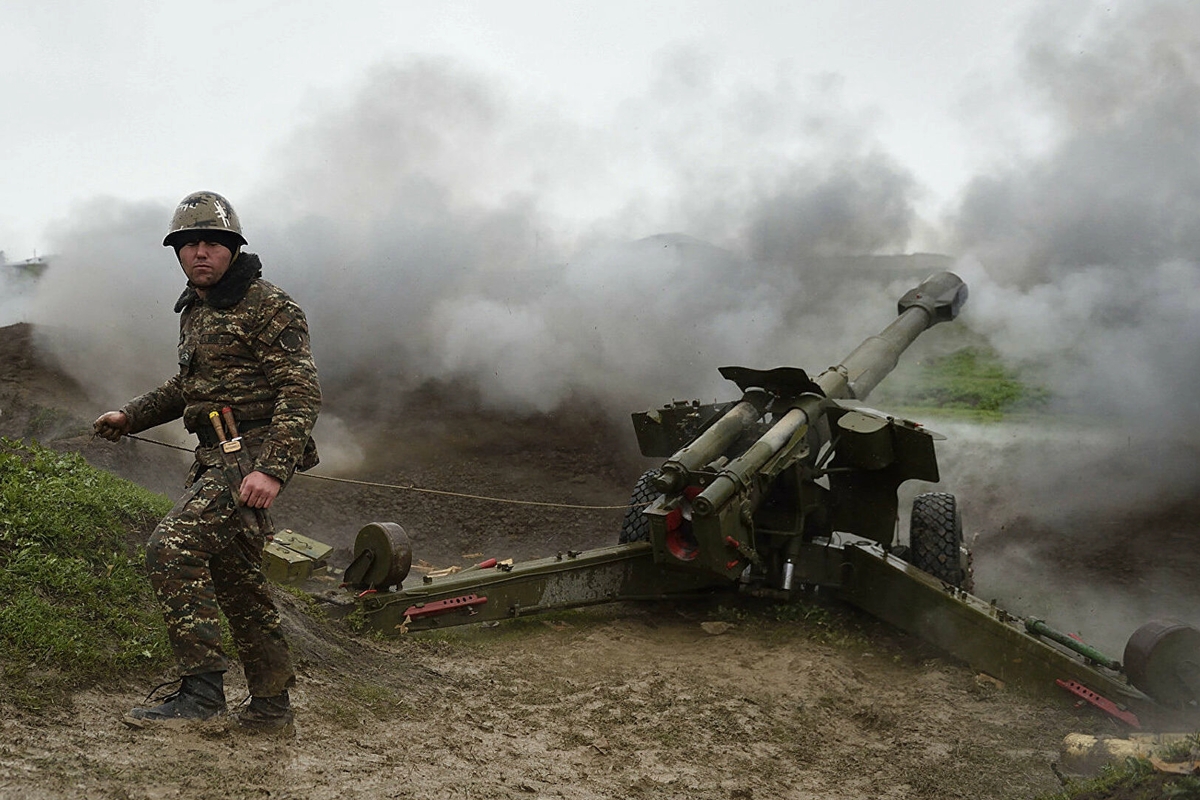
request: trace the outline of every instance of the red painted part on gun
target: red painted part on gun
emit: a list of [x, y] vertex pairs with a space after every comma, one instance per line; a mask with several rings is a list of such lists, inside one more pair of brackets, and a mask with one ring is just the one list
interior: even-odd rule
[[1102, 696], [1076, 681], [1070, 680], [1057, 679], [1056, 684], [1095, 706], [1115, 718], [1136, 729], [1141, 729], [1140, 721], [1136, 715], [1119, 707], [1116, 703]]
[[465, 608], [469, 609], [475, 606], [482, 605], [487, 602], [487, 598], [473, 593], [437, 601], [411, 606], [404, 612], [405, 616], [413, 620], [423, 617], [446, 613], [459, 609]]

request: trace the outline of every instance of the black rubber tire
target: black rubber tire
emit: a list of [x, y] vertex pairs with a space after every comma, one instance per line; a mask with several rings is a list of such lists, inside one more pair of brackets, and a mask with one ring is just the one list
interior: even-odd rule
[[973, 578], [970, 555], [963, 543], [961, 514], [954, 495], [941, 492], [919, 494], [913, 501], [910, 528], [908, 562], [944, 582], [967, 591], [973, 591]]
[[618, 542], [622, 544], [633, 542], [650, 541], [650, 523], [643, 513], [645, 505], [657, 499], [661, 494], [654, 486], [652, 481], [660, 474], [659, 469], [652, 469], [642, 474], [633, 489], [627, 510], [621, 525]]

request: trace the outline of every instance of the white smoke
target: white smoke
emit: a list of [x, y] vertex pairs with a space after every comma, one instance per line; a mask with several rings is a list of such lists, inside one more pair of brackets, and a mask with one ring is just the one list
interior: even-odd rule
[[34, 281], [16, 272], [14, 268], [0, 264], [0, 326], [9, 325], [27, 320], [29, 303], [36, 287]]
[[163, 206], [152, 202], [133, 203], [112, 198], [98, 198], [77, 208], [69, 220], [58, 223], [52, 234], [61, 249], [43, 275], [30, 302], [30, 320], [36, 323], [37, 337], [61, 366], [98, 400], [113, 406], [161, 382], [173, 372], [178, 323], [171, 307], [181, 288], [182, 273], [177, 263], [156, 247], [163, 234]]
[[[967, 256], [956, 266], [973, 289], [964, 319], [987, 338], [1010, 363], [1031, 370], [1052, 389], [1062, 412], [1085, 415], [1135, 434], [1153, 448], [1173, 442], [1196, 443], [1190, 416], [1200, 408], [1200, 163], [1193, 143], [1200, 139], [1200, 7], [1182, 1], [1140, 4], [1094, 27], [1094, 20], [1065, 17], [1071, 28], [1052, 14], [1032, 26], [1025, 72], [1031, 94], [1056, 124], [1053, 147], [972, 181], [952, 222], [956, 244]], [[1194, 479], [1198, 471], [1193, 468], [1162, 478], [1178, 482]]]
[[[723, 363], [790, 364], [810, 358], [825, 366], [885, 320], [895, 299], [805, 270], [806, 255], [902, 248], [912, 227], [911, 177], [879, 151], [862, 119], [842, 107], [829, 80], [762, 88], [720, 85], [717, 68], [693, 52], [671, 58], [643, 97], [628, 102], [608, 129], [583, 129], [543, 107], [508, 96], [503, 86], [444, 62], [424, 61], [380, 68], [298, 130], [254, 197], [233, 199], [267, 275], [292, 293], [308, 312], [320, 368], [328, 386], [367, 378], [392, 388], [411, 388], [431, 379], [468, 379], [491, 406], [546, 412], [577, 393], [596, 398], [616, 415], [675, 396], [725, 394], [714, 369]], [[170, 206], [99, 201], [62, 226], [55, 244], [64, 256], [55, 282], [46, 284], [39, 318], [76, 335], [56, 345], [87, 384], [114, 395], [145, 390], [152, 363], [170, 369], [166, 333], [162, 324], [182, 283], [170, 251], [158, 247]], [[860, 308], [879, 309], [872, 319], [830, 326], [809, 315], [826, 299], [846, 301], [840, 312], [855, 321]], [[114, 337], [125, 351], [116, 359], [101, 352]]]
[[[960, 431], [960, 450], [951, 449], [949, 473], [959, 480], [982, 544], [981, 583], [1022, 610], [1056, 618], [1118, 651], [1137, 614], [1172, 614], [1199, 623], [1189, 572], [1199, 559], [1191, 516], [1200, 469], [1200, 438], [1191, 422], [1200, 406], [1200, 161], [1200, 8], [1192, 3], [1169, 1], [1138, 4], [1120, 12], [1080, 18], [1049, 7], [1030, 25], [1023, 76], [1025, 91], [1043, 115], [1047, 136], [1043, 147], [973, 180], [948, 224], [954, 249], [965, 256], [956, 267], [972, 288], [964, 321], [987, 338], [1007, 362], [1051, 390], [1055, 399], [1050, 428], [1036, 422], [989, 431]], [[1100, 576], [1091, 566], [1108, 563], [1121, 569]]]

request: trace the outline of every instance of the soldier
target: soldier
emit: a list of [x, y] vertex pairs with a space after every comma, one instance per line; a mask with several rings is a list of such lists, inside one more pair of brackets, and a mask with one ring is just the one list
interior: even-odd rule
[[[298, 305], [280, 289], [262, 279], [260, 257], [242, 250], [246, 242], [236, 213], [224, 197], [208, 191], [187, 195], [176, 209], [163, 244], [173, 248], [189, 282], [174, 308], [180, 314], [179, 372], [157, 388], [96, 419], [95, 433], [112, 441], [178, 418], [200, 439], [183, 496], [148, 539], [146, 562], [150, 580], [160, 601], [181, 677], [179, 689], [155, 707], [132, 709], [125, 717], [130, 724], [177, 719], [206, 719], [226, 711], [222, 676], [229, 664], [222, 647], [218, 609], [224, 611], [243, 664], [252, 699], [237, 719], [244, 728], [282, 730], [292, 723], [288, 689], [295, 683], [289, 651], [261, 566], [268, 528], [246, 524], [240, 504], [265, 513], [296, 469], [304, 470], [318, 463], [311, 433], [322, 400], [305, 317]], [[253, 465], [237, 487], [231, 487], [222, 470], [222, 455], [209, 413], [229, 407]]]

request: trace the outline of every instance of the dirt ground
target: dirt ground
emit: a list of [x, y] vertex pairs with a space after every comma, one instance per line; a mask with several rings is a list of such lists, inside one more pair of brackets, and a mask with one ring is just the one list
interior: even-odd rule
[[48, 718], [5, 715], [0, 748], [0, 796], [29, 800], [64, 797], [161, 798], [611, 798], [1028, 798], [1059, 785], [1050, 767], [1064, 732], [1105, 726], [1062, 703], [1043, 703], [977, 682], [970, 672], [865, 621], [861, 632], [826, 642], [808, 626], [751, 619], [714, 634], [701, 627], [707, 614], [684, 606], [619, 607], [442, 638], [371, 642], [293, 637], [303, 655], [295, 701], [299, 717], [292, 737], [246, 736], [224, 721], [175, 729], [129, 730], [118, 720], [123, 710], [141, 699], [142, 686], [81, 692], [72, 711]]
[[[78, 693], [71, 709], [39, 717], [0, 706], [0, 798], [527, 798], [1030, 798], [1061, 786], [1051, 765], [1067, 732], [1119, 733], [1115, 723], [1060, 696], [1032, 697], [1013, 687], [998, 687], [919, 642], [849, 610], [817, 603], [785, 615], [762, 603], [617, 605], [501, 625], [387, 641], [356, 637], [339, 624], [309, 620], [291, 596], [280, 593], [300, 674], [295, 732], [287, 737], [246, 736], [223, 721], [177, 728], [130, 730], [120, 717], [152, 687], [129, 676]], [[408, 397], [394, 409], [363, 410], [353, 396], [330, 393], [325, 411], [339, 419], [374, 419], [374, 425], [335, 427], [322, 474], [496, 497], [587, 505], [619, 505], [646, 464], [633, 450], [632, 434], [600, 415], [521, 418], [485, 412], [444, 386]], [[622, 511], [547, 508], [309, 480], [297, 478], [280, 501], [276, 522], [339, 546], [344, 559], [359, 527], [369, 521], [399, 521], [412, 538], [415, 557], [441, 567], [491, 556], [523, 558], [614, 543]], [[0, 435], [29, 436], [79, 451], [94, 463], [168, 494], [178, 493], [187, 455], [134, 440], [111, 445], [83, 434], [98, 408], [33, 353], [27, 325], [0, 329]], [[240, 676], [230, 674], [228, 694], [234, 702], [246, 694]]]

